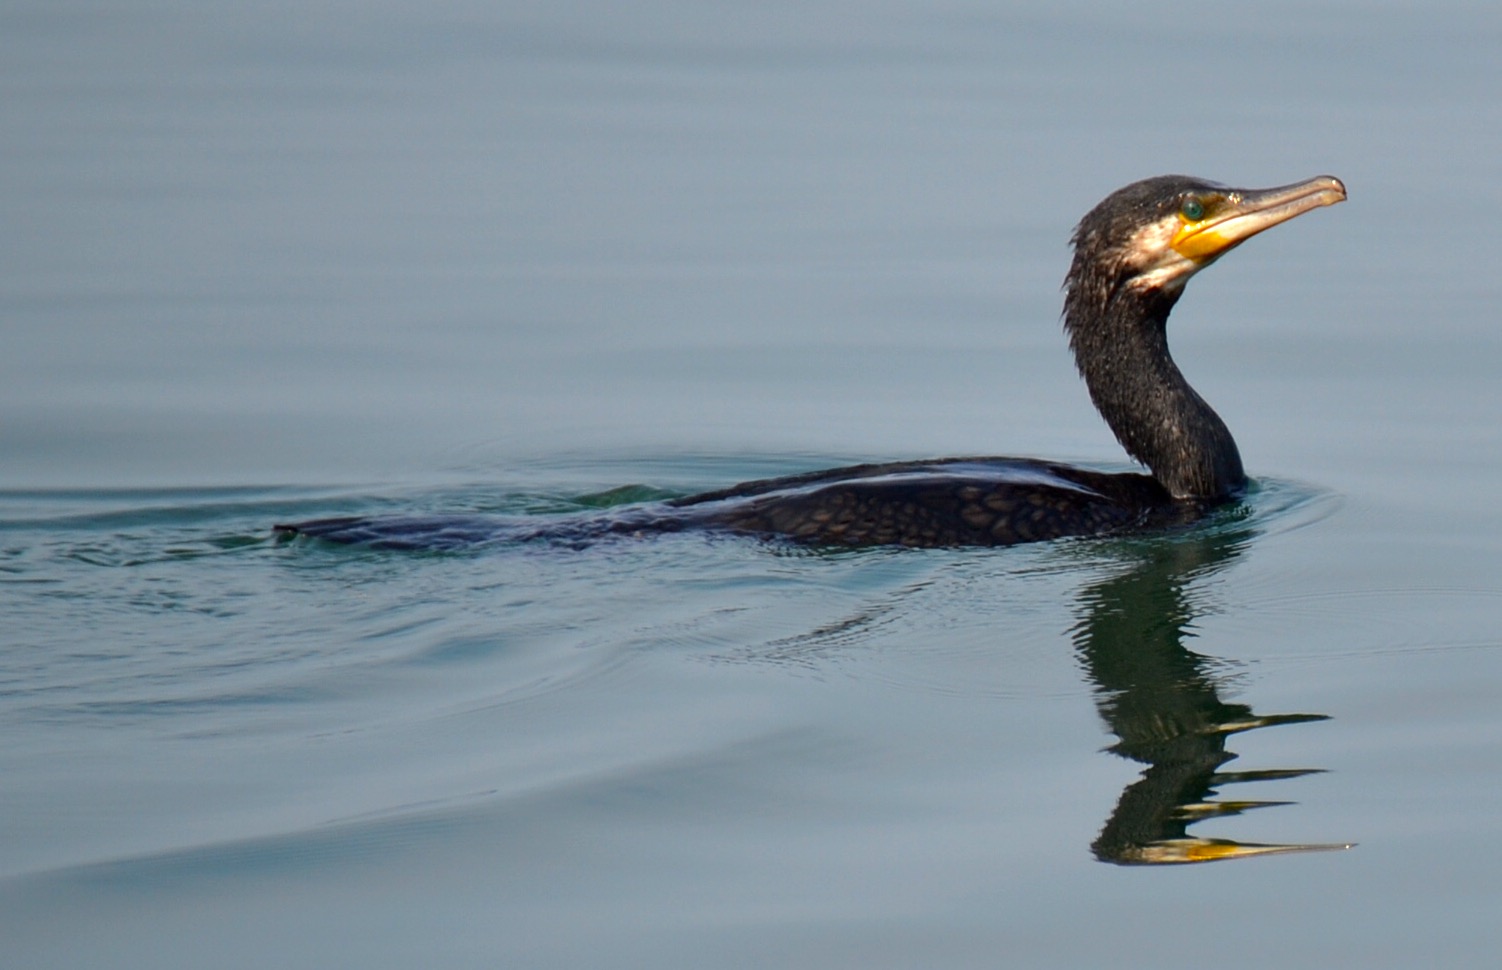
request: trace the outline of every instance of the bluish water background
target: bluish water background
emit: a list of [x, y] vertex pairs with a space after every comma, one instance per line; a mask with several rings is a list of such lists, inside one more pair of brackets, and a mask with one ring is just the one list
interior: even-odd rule
[[[13, 1], [0, 8], [0, 914], [7, 966], [1151, 966], [1209, 958], [1222, 967], [1472, 965], [1498, 948], [1502, 712], [1502, 341], [1498, 340], [1502, 12], [1461, 3], [1151, 4], [861, 3], [107, 3]], [[425, 556], [271, 541], [272, 521], [369, 511], [549, 514], [865, 459], [1026, 453], [1120, 467], [1121, 456], [1074, 375], [1056, 320], [1069, 229], [1100, 196], [1131, 179], [1173, 170], [1255, 187], [1333, 172], [1352, 198], [1253, 242], [1195, 281], [1172, 321], [1177, 359], [1234, 430], [1259, 487], [1240, 514], [1178, 541], [1060, 543], [1002, 551], [811, 552], [705, 537]], [[1221, 796], [1296, 802], [1196, 824], [1195, 834], [1270, 843], [1359, 842], [1353, 850], [1162, 869], [1102, 863], [1091, 847], [1145, 766], [1117, 756], [1103, 624], [1120, 612], [1136, 637], [1193, 651], [1196, 685], [1258, 712], [1329, 716], [1234, 736], [1232, 770], [1322, 768], [1326, 773], [1229, 787]]]

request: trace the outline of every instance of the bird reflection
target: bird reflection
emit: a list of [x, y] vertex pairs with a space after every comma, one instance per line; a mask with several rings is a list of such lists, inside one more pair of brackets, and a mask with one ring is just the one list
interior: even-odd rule
[[1257, 855], [1349, 848], [1348, 844], [1263, 844], [1191, 836], [1186, 830], [1200, 820], [1237, 815], [1251, 809], [1286, 804], [1278, 801], [1214, 800], [1218, 789], [1234, 783], [1301, 777], [1321, 769], [1279, 769], [1227, 772], [1220, 768], [1237, 756], [1225, 747], [1231, 735], [1267, 726], [1325, 720], [1318, 714], [1256, 715], [1248, 705], [1221, 701], [1215, 660], [1187, 649], [1197, 611], [1192, 589], [1204, 577], [1221, 570], [1238, 555], [1252, 537], [1251, 529], [1207, 529], [1167, 537], [1131, 541], [1122, 546], [1131, 558], [1130, 568], [1082, 591], [1080, 620], [1072, 632], [1078, 655], [1097, 691], [1099, 713], [1119, 740], [1108, 751], [1146, 765], [1140, 780], [1127, 787], [1092, 847], [1098, 860], [1125, 865], [1172, 864], [1213, 861]]

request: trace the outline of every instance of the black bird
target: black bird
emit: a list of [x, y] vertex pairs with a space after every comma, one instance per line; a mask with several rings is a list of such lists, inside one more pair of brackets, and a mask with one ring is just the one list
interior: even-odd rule
[[1344, 184], [1329, 175], [1269, 190], [1240, 190], [1185, 176], [1161, 176], [1133, 183], [1109, 195], [1081, 220], [1073, 235], [1074, 259], [1065, 282], [1064, 324], [1080, 372], [1096, 406], [1128, 453], [1151, 470], [1151, 475], [1105, 473], [1029, 459], [969, 459], [859, 466], [741, 485], [671, 503], [679, 509], [702, 509], [706, 522], [735, 531], [787, 536], [814, 543], [854, 545], [893, 544], [916, 546], [1005, 545], [1072, 535], [1090, 535], [1186, 522], [1237, 496], [1247, 483], [1237, 446], [1223, 421], [1189, 385], [1171, 358], [1166, 337], [1166, 321], [1189, 278], [1247, 238], [1307, 211], [1346, 199]]
[[[1243, 241], [1296, 215], [1346, 199], [1343, 182], [1327, 175], [1272, 189], [1242, 190], [1195, 178], [1169, 175], [1139, 181], [1110, 194], [1081, 220], [1073, 233], [1073, 262], [1065, 281], [1064, 328], [1093, 402], [1127, 452], [1152, 474], [1100, 472], [1028, 458], [965, 458], [863, 465], [755, 482], [581, 521], [507, 530], [512, 538], [581, 538], [608, 533], [645, 533], [700, 528], [791, 539], [815, 545], [994, 546], [1079, 535], [1095, 535], [1186, 524], [1241, 494], [1247, 482], [1237, 447], [1225, 423], [1187, 382], [1171, 358], [1166, 339], [1166, 321], [1189, 278]], [[407, 528], [384, 529], [371, 519], [338, 519], [277, 528], [284, 532], [396, 545], [423, 545], [419, 535], [471, 538], [485, 529], [474, 521], [410, 520]]]

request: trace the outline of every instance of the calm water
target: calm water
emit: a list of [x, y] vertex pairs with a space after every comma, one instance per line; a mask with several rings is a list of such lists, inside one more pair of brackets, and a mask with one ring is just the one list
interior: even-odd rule
[[[1501, 946], [1502, 796], [1502, 342], [1497, 333], [1502, 192], [1502, 14], [1467, 4], [1142, 5], [1104, 14], [1095, 3], [479, 3], [119, 4], [16, 0], [0, 14], [0, 936], [11, 967], [1154, 966], [1210, 959], [1219, 967], [1474, 965]], [[1109, 189], [1169, 170], [1255, 186], [1339, 174], [1352, 198], [1250, 243], [1194, 282], [1172, 322], [1179, 362], [1232, 426], [1258, 486], [1245, 503], [1186, 536], [1054, 543], [1002, 551], [811, 551], [705, 536], [423, 555], [272, 541], [271, 522], [348, 512], [567, 514], [856, 460], [982, 453], [1031, 454], [1126, 467], [1074, 374], [1056, 320], [1070, 228]], [[1178, 867], [1133, 864], [1223, 842], [1356, 847]]]

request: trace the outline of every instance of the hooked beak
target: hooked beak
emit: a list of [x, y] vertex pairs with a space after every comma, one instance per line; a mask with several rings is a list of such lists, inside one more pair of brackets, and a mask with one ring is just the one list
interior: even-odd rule
[[1338, 203], [1347, 198], [1345, 186], [1334, 176], [1321, 176], [1298, 183], [1264, 190], [1232, 190], [1227, 192], [1220, 204], [1207, 209], [1203, 219], [1185, 222], [1172, 239], [1172, 248], [1182, 256], [1199, 264], [1208, 263], [1254, 235], [1313, 209]]

